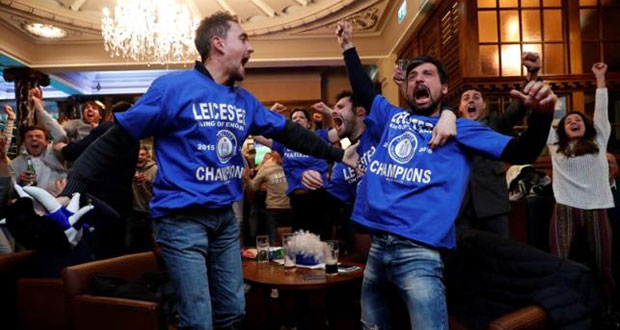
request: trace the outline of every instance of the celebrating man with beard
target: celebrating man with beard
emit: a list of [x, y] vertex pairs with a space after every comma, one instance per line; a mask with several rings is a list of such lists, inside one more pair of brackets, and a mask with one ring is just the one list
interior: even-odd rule
[[533, 110], [528, 130], [518, 139], [499, 134], [472, 120], [457, 119], [457, 136], [440, 148], [432, 149], [428, 147], [444, 97], [448, 92], [447, 75], [440, 62], [428, 56], [416, 58], [409, 64], [405, 73], [405, 97], [412, 110], [396, 107], [375, 91], [371, 80], [363, 69], [352, 41], [352, 28], [348, 22], [339, 22], [336, 31], [337, 39], [344, 51], [344, 57], [351, 85], [362, 106], [371, 111], [366, 120], [377, 126], [380, 140], [360, 185], [353, 213], [353, 220], [372, 229], [372, 242], [362, 288], [362, 322], [365, 328], [389, 328], [389, 302], [393, 297], [385, 287], [394, 286], [407, 304], [412, 329], [448, 329], [448, 322], [442, 271], [443, 267], [439, 250], [455, 248], [454, 220], [458, 214], [470, 171], [467, 154], [474, 152], [513, 163], [531, 162], [535, 160], [545, 144], [557, 96], [541, 82], [532, 81], [521, 91], [511, 91], [511, 96], [519, 98]]
[[241, 255], [238, 242], [239, 230], [231, 205], [243, 198], [242, 185], [243, 164], [240, 147], [248, 134], [268, 136], [294, 150], [320, 158], [343, 162], [355, 167], [358, 163], [355, 148], [345, 151], [331, 147], [309, 131], [264, 108], [260, 102], [246, 90], [233, 85], [245, 77], [245, 66], [253, 52], [248, 36], [234, 16], [220, 12], [203, 19], [196, 30], [195, 45], [203, 61], [195, 63], [194, 69], [165, 75], [154, 81], [149, 89], [131, 109], [116, 116], [116, 125], [89, 147], [73, 165], [63, 196], [85, 189], [92, 177], [99, 177], [104, 169], [116, 163], [129, 146], [146, 137], [153, 136], [158, 170], [153, 186], [154, 196], [150, 203], [150, 210], [154, 220], [155, 239], [161, 252], [177, 296], [179, 317], [177, 329], [211, 329], [215, 328], [238, 329], [244, 313], [244, 300]]

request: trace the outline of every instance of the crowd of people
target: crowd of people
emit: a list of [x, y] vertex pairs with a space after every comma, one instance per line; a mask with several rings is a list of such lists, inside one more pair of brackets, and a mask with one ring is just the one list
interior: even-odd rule
[[[278, 226], [310, 231], [325, 239], [338, 239], [351, 258], [366, 264], [361, 292], [361, 322], [364, 329], [390, 329], [389, 309], [395, 291], [407, 309], [412, 329], [448, 329], [448, 317], [441, 252], [458, 248], [457, 234], [475, 228], [509, 239], [508, 215], [510, 208], [505, 176], [507, 164], [532, 164], [547, 146], [552, 160], [555, 207], [550, 223], [550, 253], [570, 259], [571, 244], [579, 234], [587, 241], [588, 261], [600, 287], [603, 319], [616, 314], [616, 290], [612, 273], [612, 235], [618, 221], [614, 209], [616, 158], [606, 152], [611, 129], [608, 117], [608, 94], [605, 83], [606, 65], [598, 62], [592, 68], [597, 84], [593, 121], [581, 112], [570, 112], [553, 128], [552, 123], [557, 97], [539, 75], [542, 65], [539, 53], [523, 53], [522, 62], [528, 73], [523, 86], [510, 92], [512, 103], [501, 112], [489, 111], [482, 92], [473, 88], [463, 92], [456, 109], [447, 104], [448, 76], [439, 60], [423, 55], [407, 62], [407, 67], [395, 66], [394, 79], [406, 101], [407, 109], [394, 105], [376, 91], [356, 52], [350, 23], [340, 21], [335, 29], [352, 89], [311, 107], [332, 122], [328, 129], [315, 129], [309, 109], [291, 108], [289, 120], [280, 114], [286, 107], [277, 103], [269, 111], [250, 93], [234, 84], [245, 78], [245, 65], [254, 52], [247, 35], [232, 15], [218, 13], [204, 19], [197, 28], [195, 43], [201, 57], [193, 69], [160, 77], [134, 105], [120, 101], [112, 107], [113, 121], [103, 121], [104, 105], [92, 100], [83, 104], [82, 118], [59, 124], [44, 108], [42, 91], [35, 87], [28, 96], [39, 125], [25, 128], [18, 156], [9, 161], [5, 153], [11, 142], [15, 115], [10, 107], [3, 107], [8, 119], [0, 143], [0, 189], [3, 206], [10, 203], [13, 186], [39, 187], [66, 204], [75, 193], [87, 194], [112, 210], [119, 220], [107, 221], [106, 215], [93, 215], [92, 258], [99, 259], [152, 249], [157, 244], [177, 295], [179, 317], [177, 329], [239, 328], [245, 312], [240, 246], [251, 243], [257, 234], [267, 234], [274, 245]], [[0, 233], [0, 253], [9, 253], [19, 247], [5, 226]], [[271, 149], [258, 164], [255, 158], [258, 143]], [[512, 128], [527, 117], [528, 128], [518, 135]], [[235, 212], [232, 207], [245, 200], [246, 212]], [[245, 141], [252, 141], [254, 148], [241, 152]], [[139, 143], [150, 136], [154, 138], [153, 146]], [[345, 138], [352, 143], [347, 149], [339, 148]]]

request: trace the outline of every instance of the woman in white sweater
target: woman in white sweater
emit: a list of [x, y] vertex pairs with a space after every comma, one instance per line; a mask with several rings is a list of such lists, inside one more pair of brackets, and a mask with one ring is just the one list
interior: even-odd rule
[[608, 313], [612, 305], [612, 294], [614, 285], [611, 273], [611, 231], [606, 209], [615, 207], [608, 179], [608, 163], [606, 158], [607, 144], [610, 136], [611, 126], [608, 117], [608, 95], [605, 82], [606, 64], [597, 62], [592, 68], [597, 84], [593, 122], [580, 112], [572, 112], [561, 119], [556, 129], [551, 129], [548, 142], [553, 168], [553, 187], [556, 203], [550, 225], [550, 249], [552, 254], [568, 258], [572, 242], [577, 235], [585, 235], [591, 263], [600, 280], [604, 304]]

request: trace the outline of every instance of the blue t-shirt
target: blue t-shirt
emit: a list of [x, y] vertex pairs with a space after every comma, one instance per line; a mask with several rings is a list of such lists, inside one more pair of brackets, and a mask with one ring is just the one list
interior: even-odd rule
[[437, 248], [455, 248], [454, 221], [458, 214], [468, 181], [470, 166], [467, 155], [470, 151], [479, 152], [493, 158], [498, 158], [511, 138], [497, 133], [475, 121], [463, 119], [457, 120], [457, 137], [448, 141], [444, 146], [432, 150], [428, 144], [438, 117], [419, 116], [389, 104], [383, 96], [377, 95], [374, 99], [368, 119], [383, 129], [380, 141], [360, 185], [352, 218], [361, 224], [371, 228], [388, 232], [421, 242]]
[[[287, 195], [297, 189], [307, 189], [301, 182], [301, 178], [304, 171], [309, 170], [314, 170], [320, 173], [324, 183], [327, 182], [327, 177], [328, 165], [325, 160], [316, 158], [302, 154], [296, 151], [287, 148], [275, 141], [273, 141], [272, 149], [276, 150], [282, 157], [282, 165], [286, 178], [288, 184]], [[316, 133], [327, 142], [329, 143], [328, 133], [324, 130], [317, 130]]]
[[[358, 175], [356, 171], [350, 167], [341, 163], [338, 163], [333, 167], [331, 179], [326, 186], [326, 190], [332, 195], [348, 205], [352, 205], [356, 197], [359, 182], [363, 179], [363, 175]], [[359, 138], [359, 145], [356, 152], [360, 155], [358, 168], [365, 170], [370, 162], [375, 150], [381, 136], [381, 130], [370, 121], [365, 119], [366, 129]]]
[[242, 198], [242, 181], [243, 163], [240, 150], [247, 134], [271, 136], [281, 132], [285, 125], [285, 118], [264, 108], [261, 103], [245, 89], [218, 84], [205, 74], [195, 69], [163, 76], [154, 81], [149, 89], [129, 111], [115, 115], [117, 121], [136, 141], [153, 135], [155, 153], [158, 165], [157, 175], [153, 184], [154, 196], [150, 204], [152, 216], [157, 217], [164, 215], [172, 210], [196, 205], [211, 208], [218, 208], [227, 206]]

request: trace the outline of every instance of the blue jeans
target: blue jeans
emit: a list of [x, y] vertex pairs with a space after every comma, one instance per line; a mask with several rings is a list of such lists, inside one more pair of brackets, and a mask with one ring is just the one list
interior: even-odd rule
[[374, 233], [372, 237], [372, 242], [363, 279], [361, 300], [362, 310], [362, 325], [364, 329], [382, 330], [390, 328], [389, 306], [395, 298], [389, 294], [395, 290], [406, 304], [409, 314], [412, 329], [448, 329], [448, 320], [443, 279], [443, 264], [439, 252], [417, 244], [412, 241], [385, 233]]
[[215, 210], [205, 209], [166, 216], [155, 220], [155, 238], [163, 257], [177, 296], [179, 317], [178, 329], [239, 329], [245, 308], [242, 267], [239, 243], [239, 228], [231, 207], [223, 209]]

